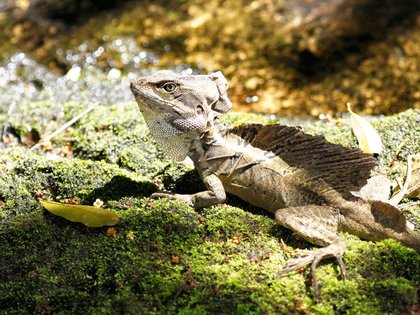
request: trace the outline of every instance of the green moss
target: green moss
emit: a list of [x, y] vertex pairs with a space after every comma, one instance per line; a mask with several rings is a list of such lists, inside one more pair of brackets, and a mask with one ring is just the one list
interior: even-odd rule
[[[106, 128], [87, 127], [99, 125], [100, 117], [95, 122], [83, 121], [78, 123], [79, 130], [70, 131], [74, 138], [75, 158], [64, 158], [52, 153], [30, 152], [25, 148], [1, 149], [0, 155], [0, 314], [48, 313], [71, 314], [79, 313], [92, 314], [288, 314], [391, 314], [407, 311], [417, 300], [416, 294], [419, 281], [420, 255], [392, 240], [375, 243], [362, 241], [354, 236], [342, 234], [349, 248], [344, 257], [349, 275], [347, 280], [338, 280], [338, 267], [333, 259], [324, 261], [317, 270], [321, 291], [322, 303], [314, 301], [310, 272], [294, 273], [278, 278], [274, 275], [288, 259], [298, 255], [298, 248], [312, 248], [311, 244], [295, 238], [290, 231], [277, 225], [271, 215], [244, 204], [229, 196], [229, 205], [216, 206], [196, 211], [177, 201], [149, 200], [148, 196], [157, 189], [151, 182], [157, 178], [163, 180], [166, 187], [179, 192], [195, 192], [203, 189], [198, 174], [183, 165], [160, 161], [161, 156], [156, 149], [150, 150], [151, 161], [140, 162], [148, 156], [141, 148], [153, 147], [140, 120], [124, 118], [125, 123], [111, 128], [113, 117], [107, 117]], [[90, 204], [98, 197], [120, 215], [115, 237], [107, 236], [107, 227], [92, 229], [57, 217], [42, 209], [36, 199], [41, 195], [61, 202], [65, 198], [77, 198], [81, 203]], [[400, 157], [406, 156], [406, 149], [418, 149], [418, 144], [411, 140], [416, 131], [414, 124], [418, 112], [409, 111], [394, 117], [384, 118], [374, 122], [381, 134], [405, 124], [413, 132], [401, 136], [408, 142]], [[317, 124], [313, 132], [333, 134], [338, 142], [355, 141], [348, 127]], [[124, 127], [128, 133], [143, 130], [113, 153], [106, 145], [112, 146], [124, 137]], [[419, 206], [410, 208], [412, 220], [419, 224]], [[387, 148], [391, 148], [398, 139], [383, 138]], [[282, 241], [292, 248], [292, 252], [283, 251]], [[94, 139], [90, 148], [87, 139]], [[141, 149], [129, 151], [138, 145]], [[387, 161], [385, 156], [380, 163]]]
[[275, 123], [279, 122], [279, 118], [277, 116], [273, 115], [266, 115], [251, 113], [245, 113], [247, 114], [236, 112], [230, 112], [226, 114], [227, 115], [221, 117], [221, 119], [235, 126], [247, 123], [255, 123], [266, 124]]
[[[408, 155], [420, 152], [420, 110], [408, 110], [400, 114], [387, 117], [385, 117], [372, 123], [380, 135], [384, 145], [384, 151], [380, 158], [380, 165], [382, 166], [382, 170], [385, 171], [394, 178], [399, 172], [392, 169], [401, 170], [402, 167], [405, 173], [406, 164]], [[389, 167], [391, 160], [401, 146], [401, 149], [396, 160], [396, 164], [393, 168]]]
[[18, 149], [8, 151], [8, 173], [0, 173], [1, 196], [4, 204], [0, 207], [0, 219], [4, 219], [13, 215], [29, 213], [40, 207], [35, 197], [52, 197], [59, 201], [65, 198], [75, 198], [83, 202], [92, 203], [97, 198], [101, 198], [106, 201], [113, 198], [119, 198], [131, 194], [138, 196], [147, 196], [155, 189], [154, 185], [140, 176], [103, 161], [95, 161], [54, 157], [53, 159], [33, 153], [25, 152]]

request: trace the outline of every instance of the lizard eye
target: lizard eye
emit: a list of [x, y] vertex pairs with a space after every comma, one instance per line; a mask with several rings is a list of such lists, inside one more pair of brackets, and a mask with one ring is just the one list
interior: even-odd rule
[[177, 85], [176, 84], [172, 82], [167, 82], [169, 83], [166, 83], [161, 87], [164, 91], [168, 93], [172, 93], [176, 91], [177, 87]]
[[199, 105], [199, 106], [196, 107], [196, 111], [198, 115], [204, 115], [204, 111], [203, 107]]

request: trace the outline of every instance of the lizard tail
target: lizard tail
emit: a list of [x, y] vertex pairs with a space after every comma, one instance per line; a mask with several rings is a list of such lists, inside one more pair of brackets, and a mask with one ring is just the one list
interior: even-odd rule
[[341, 221], [341, 228], [345, 231], [358, 236], [363, 239], [373, 241], [378, 241], [390, 238], [394, 239], [406, 246], [411, 248], [420, 253], [420, 235], [414, 232], [408, 225], [405, 217], [401, 211], [394, 206], [382, 201], [360, 200], [347, 207], [341, 208], [340, 212], [344, 215], [345, 219]]
[[407, 230], [407, 231], [400, 234], [395, 237], [395, 239], [405, 246], [412, 248], [418, 253], [420, 253], [420, 236], [413, 231], [411, 230]]
[[376, 234], [379, 236], [385, 236], [379, 238], [391, 238], [395, 239], [404, 245], [413, 249], [420, 253], [420, 235], [414, 232], [407, 224], [406, 218], [399, 209], [387, 203], [379, 201], [369, 201], [371, 208], [371, 212], [375, 221], [375, 223], [379, 223], [380, 227], [380, 233]]
[[416, 252], [420, 253], [420, 236], [413, 231], [407, 231], [406, 235], [404, 237], [401, 241], [401, 243], [408, 247], [412, 248], [417, 251]]

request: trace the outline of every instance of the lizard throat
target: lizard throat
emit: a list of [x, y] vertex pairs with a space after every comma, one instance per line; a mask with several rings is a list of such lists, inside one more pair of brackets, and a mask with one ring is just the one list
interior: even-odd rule
[[188, 155], [190, 146], [194, 136], [193, 134], [178, 129], [164, 119], [164, 117], [147, 108], [141, 108], [141, 111], [151, 135], [167, 158], [179, 161], [184, 160]]

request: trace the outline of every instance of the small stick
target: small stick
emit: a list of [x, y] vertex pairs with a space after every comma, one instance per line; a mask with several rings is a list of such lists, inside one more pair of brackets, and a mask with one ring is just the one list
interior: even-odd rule
[[405, 203], [398, 205], [398, 207], [399, 209], [403, 209], [413, 206], [419, 205], [420, 203], [420, 201], [415, 201], [411, 202]]
[[49, 140], [52, 142], [61, 141], [67, 142], [71, 142], [75, 140], [75, 138], [71, 137], [55, 137]]
[[392, 157], [391, 161], [390, 162], [389, 167], [392, 167], [395, 163], [398, 158], [399, 155], [401, 151], [403, 146], [405, 145], [405, 141], [403, 140], [400, 144]]
[[399, 189], [402, 190], [403, 186], [402, 179], [400, 178], [398, 178], [396, 179]]
[[407, 190], [406, 195], [409, 195], [410, 194], [419, 188], [420, 188], [420, 182], [417, 183]]
[[97, 104], [91, 104], [89, 107], [79, 114], [71, 119], [71, 120], [67, 122], [54, 132], [41, 140], [41, 141], [33, 146], [30, 150], [33, 151], [44, 143], [49, 141], [54, 137], [79, 120], [95, 108]]
[[407, 193], [409, 184], [410, 184], [411, 180], [412, 167], [412, 163], [413, 155], [409, 155], [407, 158], [407, 169], [406, 178], [403, 186], [398, 193], [389, 200], [389, 203], [392, 205], [397, 206]]

